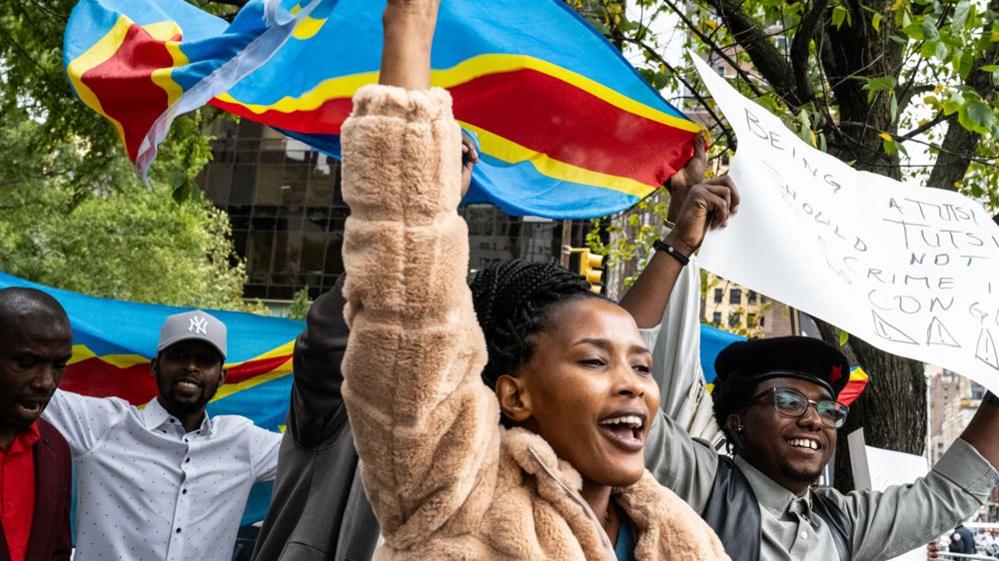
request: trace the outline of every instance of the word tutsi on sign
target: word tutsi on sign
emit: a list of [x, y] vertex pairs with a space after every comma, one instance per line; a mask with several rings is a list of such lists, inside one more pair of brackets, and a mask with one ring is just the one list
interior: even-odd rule
[[740, 94], [696, 56], [691, 55], [704, 82], [738, 136], [739, 146], [730, 171], [743, 195], [741, 209], [725, 229], [711, 232], [699, 256], [701, 265], [715, 273], [827, 321], [888, 352], [938, 365], [967, 376], [999, 394], [999, 229], [979, 203], [950, 191], [906, 185], [883, 176], [859, 171], [803, 142], [776, 117]]

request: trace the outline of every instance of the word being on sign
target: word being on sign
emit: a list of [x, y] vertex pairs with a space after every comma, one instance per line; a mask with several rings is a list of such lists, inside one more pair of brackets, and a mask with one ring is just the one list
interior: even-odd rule
[[743, 193], [741, 209], [725, 229], [711, 232], [700, 253], [700, 263], [711, 271], [834, 324], [888, 352], [943, 366], [972, 378], [992, 390], [999, 391], [999, 229], [979, 203], [950, 191], [912, 186], [875, 174], [859, 171], [805, 143], [773, 115], [738, 93], [698, 58], [693, 57], [703, 79], [738, 136], [739, 148], [730, 172]]

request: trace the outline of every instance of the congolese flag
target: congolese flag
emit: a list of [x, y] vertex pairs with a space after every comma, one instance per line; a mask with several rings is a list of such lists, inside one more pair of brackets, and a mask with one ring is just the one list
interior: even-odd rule
[[155, 155], [157, 146], [164, 138], [174, 117], [202, 106], [216, 95], [225, 91], [240, 79], [257, 68], [280, 48], [296, 27], [321, 1], [311, 0], [304, 9], [292, 0], [250, 0], [239, 13], [231, 25], [180, 0], [81, 0], [73, 10], [64, 39], [64, 60], [72, 87], [83, 102], [113, 123], [132, 161], [143, 176]]
[[[0, 288], [20, 286], [40, 289], [54, 296], [67, 311], [72, 326], [73, 354], [60, 385], [61, 389], [95, 397], [118, 397], [141, 406], [153, 399], [158, 392], [150, 367], [150, 358], [155, 357], [160, 328], [168, 316], [186, 310], [172, 307], [125, 302], [88, 296], [35, 284], [0, 272]], [[295, 338], [304, 328], [304, 322], [232, 312], [210, 311], [226, 325], [228, 332], [227, 379], [207, 408], [210, 415], [231, 414], [249, 417], [255, 424], [276, 432], [285, 424], [290, 401], [292, 353]], [[243, 520], [245, 524], [263, 519], [270, 497], [270, 484], [255, 486]]]
[[[648, 86], [612, 45], [561, 0], [446, 0], [442, 3], [432, 59], [433, 83], [452, 92], [456, 118], [477, 140], [482, 158], [466, 203], [489, 202], [512, 214], [564, 218], [603, 216], [624, 210], [659, 188], [692, 154], [692, 138], [699, 128]], [[108, 116], [121, 114], [127, 106], [132, 121], [117, 120], [129, 151], [142, 169], [148, 162], [134, 139], [148, 138], [147, 117], [193, 89], [191, 69], [216, 67], [227, 56], [242, 57], [241, 42], [226, 35], [244, 17], [242, 12], [228, 29], [223, 21], [176, 0], [83, 0], [73, 12], [66, 33], [66, 63], [74, 88], [86, 102]], [[319, 0], [307, 16], [294, 5], [288, 9], [298, 19], [288, 40], [277, 43], [272, 55], [249, 57], [258, 67], [205, 102], [275, 128], [337, 158], [341, 126], [351, 109], [351, 96], [360, 86], [376, 82], [380, 62], [384, 0]], [[175, 39], [164, 42], [148, 33], [145, 42], [108, 40], [110, 22], [116, 18], [139, 22], [142, 29], [171, 28]], [[108, 59], [137, 59], [140, 45], [169, 53], [131, 73], [112, 63], [100, 72], [89, 71]], [[152, 105], [127, 93], [133, 81], [149, 92], [167, 82]], [[103, 42], [116, 45], [93, 54], [93, 44]]]

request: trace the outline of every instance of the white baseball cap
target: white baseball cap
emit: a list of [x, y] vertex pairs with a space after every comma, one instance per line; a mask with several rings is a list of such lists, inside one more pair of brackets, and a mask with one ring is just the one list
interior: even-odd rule
[[227, 355], [227, 329], [224, 323], [213, 316], [201, 310], [195, 310], [168, 316], [161, 329], [157, 353], [179, 342], [187, 340], [199, 340], [204, 341], [216, 349], [222, 356], [223, 363]]

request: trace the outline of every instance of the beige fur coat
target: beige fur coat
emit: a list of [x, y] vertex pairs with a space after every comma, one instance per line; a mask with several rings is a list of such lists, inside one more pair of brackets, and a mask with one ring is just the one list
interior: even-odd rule
[[[450, 97], [445, 91], [413, 92], [382, 86], [369, 86], [356, 93], [354, 111], [343, 127], [343, 193], [352, 210], [346, 226], [343, 256], [348, 275], [345, 290], [351, 334], [343, 366], [345, 377], [343, 392], [361, 461], [363, 481], [380, 522], [386, 544], [376, 555], [378, 560], [505, 559], [552, 560], [615, 560], [610, 541], [580, 494], [581, 477], [538, 436], [523, 430], [501, 429], [497, 399], [479, 378], [487, 356], [466, 283], [468, 248], [466, 223], [455, 213], [460, 199], [460, 129], [452, 116]], [[637, 527], [636, 557], [639, 561], [727, 559], [715, 534], [681, 499], [658, 484], [647, 471], [639, 483], [615, 493], [615, 498]]]

